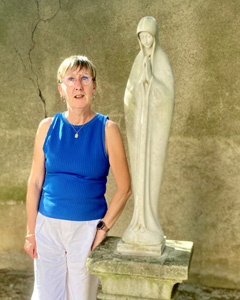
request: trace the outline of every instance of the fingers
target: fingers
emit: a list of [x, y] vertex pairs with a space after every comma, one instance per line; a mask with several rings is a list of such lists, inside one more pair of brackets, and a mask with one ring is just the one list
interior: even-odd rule
[[106, 232], [102, 230], [98, 230], [97, 232], [91, 248], [91, 252], [92, 251], [104, 240], [106, 236]]
[[38, 254], [35, 248], [33, 251], [33, 258], [38, 258]]
[[36, 245], [35, 238], [30, 238], [32, 239], [26, 239], [25, 242], [24, 248], [25, 250], [31, 258], [38, 258], [37, 250]]

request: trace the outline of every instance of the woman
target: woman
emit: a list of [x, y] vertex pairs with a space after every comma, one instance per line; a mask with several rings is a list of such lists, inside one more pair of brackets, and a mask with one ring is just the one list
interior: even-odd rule
[[[40, 123], [36, 136], [31, 174], [29, 179], [26, 204], [27, 214], [27, 234], [24, 248], [31, 258], [34, 258], [35, 276], [34, 292], [31, 300], [95, 300], [98, 286], [96, 277], [88, 274], [85, 264], [88, 254], [104, 240], [107, 232], [114, 224], [121, 213], [127, 200], [131, 193], [129, 173], [122, 138], [117, 125], [107, 117], [96, 113], [91, 108], [91, 103], [96, 91], [96, 70], [92, 63], [85, 56], [71, 56], [63, 61], [58, 70], [58, 89], [61, 97], [66, 100], [67, 111], [50, 118], [45, 119]], [[116, 183], [116, 190], [108, 209], [104, 197], [109, 166], [111, 167]]]
[[174, 103], [174, 84], [172, 70], [167, 56], [161, 48], [158, 39], [158, 25], [156, 20], [152, 17], [147, 16], [140, 20], [137, 29], [137, 35], [140, 47], [140, 51], [135, 60], [130, 74], [125, 93], [124, 99], [126, 124], [132, 176], [134, 197], [134, 212], [132, 220], [128, 228], [123, 235], [123, 242], [130, 244], [155, 245], [164, 244], [164, 235], [158, 220], [158, 205], [160, 189], [166, 152], [172, 119]]

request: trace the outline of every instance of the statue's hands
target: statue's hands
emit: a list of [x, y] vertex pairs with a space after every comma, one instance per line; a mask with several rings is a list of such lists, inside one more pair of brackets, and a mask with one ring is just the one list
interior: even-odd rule
[[143, 64], [144, 62], [144, 68], [145, 80], [144, 80], [147, 85], [149, 83], [152, 76], [152, 72], [151, 63], [150, 57], [146, 56], [145, 56], [144, 60]]

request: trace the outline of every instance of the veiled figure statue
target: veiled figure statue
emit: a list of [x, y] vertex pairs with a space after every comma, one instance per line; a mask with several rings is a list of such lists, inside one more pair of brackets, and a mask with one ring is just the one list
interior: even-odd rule
[[124, 101], [126, 126], [129, 152], [134, 199], [134, 213], [130, 224], [124, 233], [122, 240], [127, 244], [142, 245], [157, 245], [165, 243], [165, 237], [159, 222], [158, 215], [158, 205], [165, 158], [172, 120], [174, 104], [174, 80], [170, 64], [167, 56], [161, 48], [158, 39], [158, 25], [156, 20], [152, 17], [147, 16], [141, 19], [137, 28], [137, 36], [140, 46], [140, 50], [133, 64], [125, 92]]

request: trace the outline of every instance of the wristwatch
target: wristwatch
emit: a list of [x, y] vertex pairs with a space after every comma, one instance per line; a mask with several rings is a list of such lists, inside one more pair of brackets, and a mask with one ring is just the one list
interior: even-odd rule
[[101, 219], [97, 225], [97, 230], [102, 230], [106, 232], [108, 232], [110, 230], [102, 220]]

